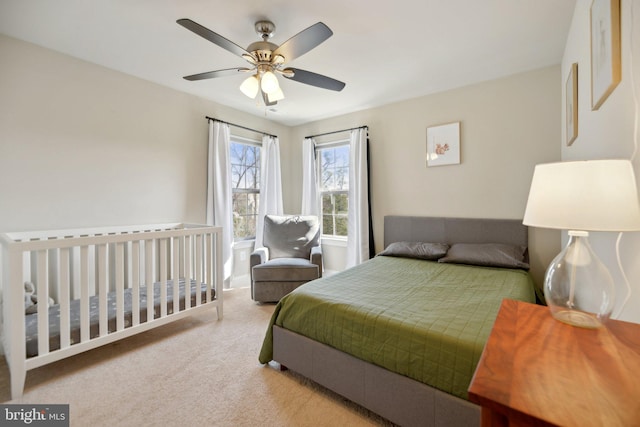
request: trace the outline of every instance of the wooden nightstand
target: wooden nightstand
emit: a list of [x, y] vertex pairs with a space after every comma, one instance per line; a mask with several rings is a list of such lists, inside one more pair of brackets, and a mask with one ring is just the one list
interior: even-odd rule
[[547, 307], [511, 300], [504, 300], [470, 385], [468, 398], [482, 407], [482, 426], [543, 426], [550, 425], [573, 426], [640, 426], [640, 324], [609, 320], [606, 328], [586, 329], [570, 326], [553, 319]]

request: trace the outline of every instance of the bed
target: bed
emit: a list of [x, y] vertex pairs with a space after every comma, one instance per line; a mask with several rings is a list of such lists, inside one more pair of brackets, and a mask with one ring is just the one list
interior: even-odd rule
[[307, 283], [285, 297], [276, 306], [259, 358], [261, 363], [276, 362], [311, 379], [399, 425], [480, 425], [480, 408], [467, 400], [467, 389], [503, 298], [535, 302], [535, 288], [527, 269], [527, 227], [517, 220], [472, 219], [387, 216], [385, 220], [385, 251], [367, 262], [338, 274]]
[[221, 260], [221, 228], [202, 225], [173, 223], [134, 226], [8, 233], [0, 234], [2, 254], [3, 345], [11, 379], [11, 395], [14, 400], [22, 395], [27, 371], [130, 336], [207, 309], [216, 308], [218, 320], [223, 316], [223, 286]]

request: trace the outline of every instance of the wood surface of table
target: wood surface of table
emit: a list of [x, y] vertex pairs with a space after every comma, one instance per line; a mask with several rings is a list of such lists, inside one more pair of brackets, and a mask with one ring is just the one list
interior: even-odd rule
[[549, 425], [572, 426], [640, 426], [640, 324], [611, 320], [603, 327], [596, 329], [586, 329], [568, 325], [554, 319], [547, 307], [511, 300], [504, 300], [480, 360], [469, 388], [469, 399], [482, 406], [482, 426], [544, 426]]

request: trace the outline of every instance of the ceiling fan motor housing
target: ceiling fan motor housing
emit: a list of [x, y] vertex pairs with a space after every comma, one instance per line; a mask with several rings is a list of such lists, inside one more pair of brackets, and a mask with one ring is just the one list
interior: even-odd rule
[[253, 43], [248, 46], [247, 51], [254, 55], [258, 62], [265, 62], [269, 63], [272, 59], [272, 53], [279, 47], [272, 43], [265, 41], [259, 41]]
[[275, 31], [275, 25], [273, 22], [266, 20], [262, 20], [256, 22], [254, 27], [257, 34], [265, 41], [272, 37]]

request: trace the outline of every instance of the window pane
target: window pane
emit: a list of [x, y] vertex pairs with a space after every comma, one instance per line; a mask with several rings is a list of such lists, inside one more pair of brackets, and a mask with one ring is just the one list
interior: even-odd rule
[[318, 160], [320, 183], [320, 188], [322, 200], [323, 234], [328, 235], [343, 236], [347, 236], [348, 193], [349, 187], [349, 145], [345, 144], [328, 148], [320, 148], [318, 151]]
[[335, 231], [335, 235], [342, 236], [347, 236], [347, 226], [348, 222], [347, 217], [346, 215], [337, 215], [335, 218], [335, 224], [336, 222]]
[[255, 189], [259, 188], [260, 170], [260, 148], [246, 144], [231, 142], [231, 155], [230, 159], [232, 170], [232, 184], [233, 188], [250, 189]]
[[333, 215], [323, 215], [323, 234], [329, 235], [333, 235], [334, 234], [334, 230], [333, 219], [334, 219]]
[[335, 203], [335, 207], [334, 207], [336, 215], [337, 214], [341, 214], [346, 215], [348, 212], [348, 194], [336, 194], [334, 197]]
[[234, 234], [234, 239], [247, 239], [255, 237], [256, 222], [258, 210], [259, 198], [260, 164], [260, 147], [252, 145], [235, 142], [231, 142], [230, 147], [230, 157], [232, 177], [232, 191]]
[[349, 149], [349, 145], [345, 145], [331, 148], [320, 149], [320, 174], [321, 180], [320, 184], [321, 190], [327, 191], [336, 190], [348, 190], [348, 171]]
[[339, 167], [343, 167], [348, 168], [349, 162], [349, 146], [347, 145], [343, 145], [345, 146], [340, 146], [335, 148], [335, 156], [336, 166]]
[[333, 214], [334, 210], [333, 203], [333, 198], [331, 194], [323, 194], [322, 197], [322, 212], [325, 214]]

